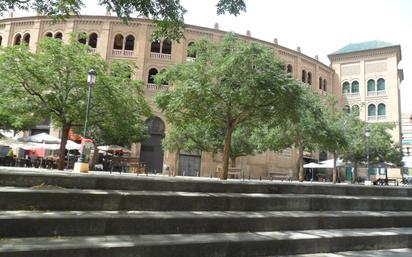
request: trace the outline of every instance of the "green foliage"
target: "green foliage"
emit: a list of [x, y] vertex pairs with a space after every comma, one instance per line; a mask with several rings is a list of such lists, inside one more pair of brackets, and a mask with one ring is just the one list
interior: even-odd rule
[[[188, 63], [171, 66], [167, 70], [156, 77], [156, 82], [167, 81], [174, 86], [173, 90], [158, 95], [155, 102], [165, 114], [169, 122], [180, 131], [194, 131], [198, 129], [210, 140], [205, 140], [203, 148], [213, 152], [223, 152], [224, 171], [231, 153], [230, 146], [240, 150], [239, 144], [251, 149], [257, 148], [249, 142], [245, 144], [245, 136], [256, 127], [272, 119], [282, 120], [289, 116], [294, 116], [294, 110], [301, 91], [298, 85], [286, 75], [282, 62], [275, 57], [272, 50], [255, 43], [244, 43], [233, 35], [228, 35], [221, 42], [213, 43], [203, 40], [197, 42], [194, 47], [197, 55], [195, 63]], [[188, 125], [196, 129], [188, 129]], [[236, 139], [232, 145], [232, 138]]]
[[[91, 67], [97, 71], [97, 80], [93, 90], [89, 123], [95, 140], [104, 142], [129, 143], [144, 138], [143, 116], [150, 115], [150, 111], [144, 99], [142, 83], [129, 79], [137, 67], [131, 63], [114, 62], [108, 63], [97, 54], [92, 53], [88, 46], [78, 43], [73, 37], [69, 45], [59, 40], [47, 38], [39, 42], [37, 53], [31, 52], [26, 45], [2, 48], [0, 56], [0, 95], [1, 99], [12, 105], [16, 111], [14, 115], [16, 120], [25, 119], [24, 111], [31, 110], [27, 112], [34, 117], [48, 117], [58, 127], [62, 128], [62, 150], [66, 143], [68, 129], [72, 126], [75, 130], [82, 127], [84, 123], [88, 88], [86, 80], [88, 71]], [[60, 159], [64, 159], [62, 155]]]
[[[144, 15], [156, 21], [158, 27], [153, 36], [156, 38], [162, 37], [174, 40], [178, 40], [183, 37], [184, 17], [186, 10], [181, 5], [179, 0], [125, 0], [121, 1], [111, 0], [98, 0], [98, 4], [106, 7], [107, 10], [115, 12], [117, 16], [122, 18], [126, 22], [134, 15], [139, 16]], [[41, 14], [50, 16], [57, 20], [61, 20], [66, 18], [73, 14], [80, 15], [81, 8], [84, 7], [84, 0], [0, 0], [0, 15], [5, 12], [18, 9], [29, 10], [35, 10]], [[227, 12], [231, 14], [236, 15], [246, 10], [246, 6], [244, 0], [219, 0], [216, 6], [218, 15]]]

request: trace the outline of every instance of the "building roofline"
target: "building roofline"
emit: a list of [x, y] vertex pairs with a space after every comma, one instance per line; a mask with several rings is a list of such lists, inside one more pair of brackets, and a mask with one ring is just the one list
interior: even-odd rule
[[400, 45], [390, 45], [392, 46], [381, 47], [377, 48], [369, 49], [354, 51], [343, 53], [332, 53], [328, 55], [327, 55], [329, 59], [331, 62], [335, 59], [340, 58], [347, 56], [350, 57], [356, 55], [365, 55], [372, 52], [377, 51], [388, 50], [392, 48], [393, 49], [397, 52], [398, 62], [398, 63], [402, 60], [401, 47]]
[[[318, 64], [327, 70], [332, 71], [334, 70], [331, 67], [314, 58], [292, 49], [270, 42], [260, 39], [249, 36], [243, 35], [238, 33], [234, 33], [244, 39], [251, 39], [256, 42], [273, 47], [277, 49], [288, 51], [298, 56], [304, 57], [304, 58], [309, 60], [314, 63]], [[98, 15], [71, 15], [66, 19], [101, 19], [117, 21], [122, 21], [122, 19], [118, 17], [114, 16]], [[26, 16], [24, 17], [16, 17], [10, 18], [0, 19], [0, 23], [3, 22], [21, 21], [28, 20], [52, 20], [52, 18], [45, 16]], [[230, 33], [230, 31], [228, 31], [217, 29], [199, 26], [197, 25], [185, 24], [183, 28], [201, 29], [199, 30], [208, 31], [214, 33], [219, 33], [223, 34]], [[146, 23], [153, 23], [153, 20], [145, 18], [130, 18], [129, 21], [135, 21]]]

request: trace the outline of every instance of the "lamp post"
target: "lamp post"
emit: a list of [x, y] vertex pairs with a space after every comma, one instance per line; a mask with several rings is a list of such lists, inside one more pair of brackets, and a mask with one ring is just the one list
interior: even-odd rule
[[[87, 135], [87, 128], [90, 109], [92, 89], [96, 82], [96, 72], [94, 69], [90, 69], [87, 74], [88, 94], [86, 112], [84, 125], [83, 138], [85, 139]], [[79, 160], [78, 161], [75, 165], [74, 169], [75, 171], [86, 172], [89, 170], [84, 149], [83, 140], [82, 141], [82, 147]]]
[[367, 128], [365, 130], [365, 135], [367, 142], [366, 141], [367, 151], [367, 166], [368, 178], [369, 176], [369, 144], [370, 134], [370, 130], [371, 129]]

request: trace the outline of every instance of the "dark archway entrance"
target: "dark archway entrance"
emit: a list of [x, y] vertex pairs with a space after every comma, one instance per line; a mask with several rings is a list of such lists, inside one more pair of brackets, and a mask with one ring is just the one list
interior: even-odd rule
[[163, 121], [158, 117], [154, 117], [146, 120], [145, 122], [148, 132], [150, 136], [141, 144], [140, 161], [141, 162], [146, 164], [146, 172], [153, 173], [157, 173], [162, 172], [163, 164], [163, 157], [164, 155], [161, 143], [161, 141], [164, 137], [165, 131], [165, 125]]

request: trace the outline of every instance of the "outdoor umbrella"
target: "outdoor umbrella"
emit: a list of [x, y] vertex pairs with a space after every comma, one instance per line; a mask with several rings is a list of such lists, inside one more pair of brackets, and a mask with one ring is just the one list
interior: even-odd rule
[[304, 165], [302, 166], [305, 168], [324, 168], [323, 166], [317, 163], [312, 162]]
[[104, 145], [102, 146], [98, 146], [97, 148], [102, 151], [116, 151], [131, 152], [130, 150], [124, 147], [116, 145]]
[[45, 133], [41, 133], [35, 135], [23, 137], [16, 139], [20, 142], [31, 142], [36, 143], [53, 144], [60, 144], [60, 139], [58, 138]]

